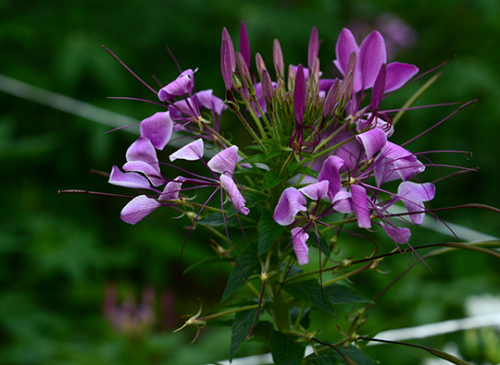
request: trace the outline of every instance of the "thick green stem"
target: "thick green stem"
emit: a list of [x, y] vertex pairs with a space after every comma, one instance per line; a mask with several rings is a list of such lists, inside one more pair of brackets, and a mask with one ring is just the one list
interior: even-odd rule
[[[291, 326], [289, 314], [289, 307], [285, 300], [285, 296], [283, 291], [280, 291], [281, 283], [279, 279], [282, 275], [274, 275], [269, 279], [268, 283], [272, 291], [272, 300], [274, 304], [274, 309], [273, 311], [275, 323], [278, 330], [282, 333], [286, 333], [291, 330]], [[275, 255], [279, 256], [280, 252], [279, 244], [280, 240], [276, 241], [272, 248]], [[271, 271], [280, 271], [282, 262], [280, 259], [279, 262], [271, 267]]]

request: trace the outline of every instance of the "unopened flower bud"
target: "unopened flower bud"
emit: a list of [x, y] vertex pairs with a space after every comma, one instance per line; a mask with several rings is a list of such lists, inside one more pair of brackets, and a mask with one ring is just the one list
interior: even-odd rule
[[240, 73], [241, 80], [244, 86], [249, 90], [253, 87], [252, 86], [251, 77], [247, 66], [243, 56], [240, 52], [236, 52], [236, 62], [238, 66], [238, 69]]
[[284, 75], [284, 62], [282, 52], [279, 41], [275, 38], [273, 45], [273, 60], [276, 72], [278, 78], [282, 78]]
[[323, 117], [328, 118], [332, 113], [338, 97], [339, 95], [339, 82], [338, 78], [334, 80], [334, 81], [327, 94], [325, 98], [323, 109]]
[[246, 26], [244, 21], [241, 22], [240, 33], [240, 52], [242, 55], [244, 60], [247, 67], [248, 68], [250, 68], [250, 57], [251, 59], [250, 45]]
[[223, 79], [225, 84], [226, 90], [231, 90], [233, 86], [233, 73], [236, 69], [235, 57], [234, 52], [234, 48], [230, 37], [228, 32], [225, 27], [222, 32], [221, 58], [221, 68]]
[[318, 31], [316, 26], [314, 26], [312, 30], [309, 42], [308, 51], [308, 67], [313, 70], [313, 67], [314, 59], [318, 57], [319, 53], [319, 44]]
[[263, 70], [261, 75], [262, 87], [262, 92], [265, 99], [268, 104], [272, 101], [273, 91], [273, 87], [271, 79], [269, 74], [267, 70]]
[[257, 53], [255, 57], [256, 59], [256, 65], [258, 72], [258, 73], [260, 77], [263, 71], [263, 70], [267, 70], [265, 63], [260, 53]]

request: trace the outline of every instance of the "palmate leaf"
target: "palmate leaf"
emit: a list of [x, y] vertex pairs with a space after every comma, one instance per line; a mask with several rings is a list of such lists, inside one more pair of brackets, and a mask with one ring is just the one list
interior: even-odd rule
[[261, 265], [258, 259], [257, 252], [257, 246], [255, 243], [244, 248], [238, 256], [232, 270], [225, 290], [223, 294], [221, 302], [225, 301], [232, 294], [246, 283], [248, 278], [253, 275], [261, 273]]
[[271, 212], [267, 210], [263, 210], [259, 221], [258, 230], [258, 254], [262, 256], [281, 235], [284, 231], [286, 227], [280, 225], [274, 221], [273, 217]]
[[229, 359], [231, 362], [235, 354], [239, 348], [242, 342], [246, 339], [249, 334], [256, 317], [258, 309], [257, 308], [249, 310], [240, 312], [236, 312], [232, 328], [231, 343], [230, 350]]
[[311, 280], [301, 281], [284, 285], [283, 288], [285, 291], [294, 297], [309, 303], [333, 315], [335, 314], [335, 311], [328, 295], [322, 289], [319, 283], [313, 279], [309, 279]]
[[305, 347], [303, 343], [298, 343], [295, 341], [297, 337], [289, 335], [286, 335], [276, 331], [273, 331], [270, 340], [270, 348], [273, 360], [276, 365], [300, 365], [304, 356], [305, 351]]

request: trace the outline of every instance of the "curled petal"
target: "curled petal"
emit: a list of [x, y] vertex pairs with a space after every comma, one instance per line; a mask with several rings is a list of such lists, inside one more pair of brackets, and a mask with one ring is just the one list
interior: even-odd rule
[[168, 111], [166, 112], [159, 112], [150, 117], [145, 119], [141, 122], [140, 127], [141, 136], [148, 138], [156, 149], [161, 150], [164, 148], [169, 141], [171, 137], [173, 129], [173, 122], [170, 116]]
[[210, 90], [203, 90], [196, 93], [193, 97], [198, 103], [198, 104], [205, 108], [210, 110], [217, 115], [221, 115], [223, 111], [227, 109], [227, 107], [223, 100], [213, 95], [213, 90], [209, 89]]
[[342, 186], [340, 175], [341, 168], [345, 166], [344, 160], [337, 156], [330, 156], [325, 160], [321, 169], [318, 176], [318, 181], [323, 181], [325, 180], [329, 182], [328, 188], [328, 192], [329, 198], [333, 200], [334, 196], [341, 190]]
[[386, 182], [395, 180], [399, 178], [406, 181], [414, 177], [425, 170], [425, 167], [413, 154], [402, 147], [391, 142], [387, 142], [381, 150], [375, 162], [375, 178], [377, 186], [380, 186]]
[[126, 150], [126, 158], [128, 162], [137, 161], [142, 161], [152, 165], [158, 167], [158, 161], [155, 148], [149, 139], [145, 137], [140, 137]]
[[329, 190], [328, 188], [329, 186], [329, 182], [328, 180], [324, 180], [317, 183], [310, 184], [298, 190], [301, 192], [306, 196], [313, 200], [317, 200], [322, 199], [326, 196]]
[[140, 172], [147, 176], [147, 177], [155, 187], [163, 184], [164, 182], [162, 177], [157, 167], [142, 161], [134, 161], [125, 163], [122, 168], [126, 171]]
[[405, 227], [396, 227], [392, 225], [388, 225], [381, 221], [381, 225], [384, 230], [388, 236], [398, 243], [406, 243], [410, 240], [411, 233], [410, 229]]
[[187, 160], [192, 161], [200, 159], [203, 157], [204, 147], [203, 140], [200, 138], [186, 145], [170, 155], [169, 158], [171, 162], [175, 161], [177, 159]]
[[387, 65], [387, 70], [386, 81], [385, 92], [388, 92], [399, 89], [401, 87], [415, 75], [417, 74], [419, 70], [416, 66], [409, 64], [394, 62]]
[[191, 91], [194, 83], [193, 82], [194, 73], [192, 69], [187, 70], [182, 72], [177, 79], [162, 88], [159, 92], [158, 96], [161, 101], [165, 101], [178, 96], [183, 96]]
[[378, 128], [374, 128], [367, 131], [356, 136], [356, 139], [360, 142], [363, 147], [365, 151], [364, 156], [365, 160], [369, 160], [379, 151], [380, 151], [387, 141], [387, 137], [385, 133], [382, 129]]
[[352, 200], [352, 204], [357, 217], [358, 225], [361, 228], [371, 228], [371, 223], [369, 209], [368, 204], [368, 199], [365, 188], [361, 186], [357, 185], [351, 185]]
[[163, 191], [158, 200], [160, 201], [164, 201], [173, 200], [179, 199], [180, 195], [179, 192], [181, 191], [182, 185], [182, 181], [184, 181], [184, 178], [179, 176], [175, 179], [174, 180], [167, 183]]
[[418, 225], [422, 224], [425, 214], [425, 209], [423, 205], [423, 202], [432, 200], [435, 195], [435, 186], [431, 183], [419, 184], [407, 181], [400, 184], [398, 188], [398, 196], [403, 202], [409, 213], [414, 213], [410, 215], [413, 222]]
[[309, 249], [306, 243], [309, 237], [309, 235], [305, 232], [303, 228], [297, 227], [291, 230], [293, 246], [295, 254], [296, 254], [299, 265], [304, 265], [309, 262], [308, 255], [308, 251]]
[[148, 180], [143, 176], [137, 173], [129, 172], [131, 173], [125, 173], [121, 172], [117, 166], [113, 166], [109, 178], [108, 183], [119, 186], [130, 188], [146, 189], [150, 189], [150, 184]]
[[226, 192], [229, 196], [231, 202], [236, 210], [245, 215], [248, 215], [249, 211], [249, 208], [245, 207], [245, 200], [231, 177], [223, 173], [220, 177], [221, 185]]
[[215, 172], [222, 174], [226, 173], [232, 176], [233, 173], [236, 166], [238, 155], [238, 147], [234, 145], [230, 147], [223, 150], [214, 156], [207, 164], [210, 169]]
[[352, 194], [344, 189], [343, 187], [343, 189], [338, 192], [332, 200], [333, 208], [337, 211], [341, 213], [353, 213], [354, 209], [352, 203]]
[[384, 39], [378, 31], [374, 31], [365, 38], [360, 47], [358, 61], [361, 75], [361, 85], [364, 90], [368, 89], [372, 87], [383, 63], [386, 63], [386, 51]]
[[273, 217], [276, 222], [282, 226], [286, 226], [292, 223], [295, 219], [296, 214], [300, 211], [306, 211], [306, 200], [303, 194], [293, 187], [288, 187], [290, 188], [285, 189], [282, 194], [275, 209]]
[[121, 211], [120, 218], [125, 222], [131, 224], [135, 224], [141, 220], [150, 213], [162, 205], [154, 199], [149, 198], [144, 195], [140, 195], [131, 200]]

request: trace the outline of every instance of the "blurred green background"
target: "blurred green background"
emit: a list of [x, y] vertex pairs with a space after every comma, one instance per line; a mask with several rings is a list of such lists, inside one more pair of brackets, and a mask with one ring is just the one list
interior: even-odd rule
[[[125, 150], [136, 137], [125, 130], [104, 135], [108, 127], [0, 91], [0, 174], [0, 364], [201, 364], [227, 358], [230, 328], [206, 328], [196, 343], [190, 345], [194, 329], [171, 333], [184, 322], [177, 317], [198, 311], [198, 296], [206, 308], [214, 308], [219, 302], [229, 269], [215, 267], [175, 277], [175, 272], [186, 230], [177, 227], [188, 224], [186, 220], [172, 221], [168, 209], [159, 210], [135, 226], [124, 224], [118, 215], [127, 200], [98, 195], [57, 194], [58, 189], [80, 189], [129, 195], [128, 190], [108, 185], [105, 178], [89, 173], [91, 169], [110, 171], [112, 164], [123, 165]], [[198, 90], [212, 88], [217, 96], [224, 97], [219, 65], [221, 28], [227, 27], [237, 45], [240, 21], [246, 20], [253, 53], [260, 52], [270, 67], [273, 38], [280, 39], [286, 63], [306, 63], [310, 30], [315, 24], [323, 41], [320, 53], [323, 76], [336, 76], [333, 65], [335, 41], [342, 27], [357, 29], [358, 39], [389, 22], [388, 13], [405, 21], [413, 29], [412, 38], [397, 50], [396, 60], [416, 64], [423, 72], [456, 55], [442, 70], [442, 78], [416, 103], [420, 105], [477, 99], [479, 101], [407, 147], [415, 152], [440, 149], [473, 151], [470, 161], [464, 155], [438, 154], [430, 156], [434, 162], [480, 168], [479, 172], [460, 176], [439, 184], [433, 208], [474, 202], [500, 207], [498, 180], [500, 97], [500, 2], [495, 0], [385, 1], [342, 0], [180, 1], [153, 1], [121, 0], [47, 1], [0, 0], [0, 74], [141, 120], [157, 111], [153, 105], [132, 101], [108, 100], [107, 96], [126, 96], [156, 100], [154, 96], [101, 48], [104, 43], [151, 86], [153, 73], [165, 84], [179, 74], [164, 45], [169, 46], [182, 68], [199, 68], [196, 78]], [[464, 317], [463, 300], [472, 295], [500, 295], [498, 262], [484, 255], [457, 252], [428, 261], [434, 273], [420, 266], [372, 307], [366, 333]], [[498, 332], [485, 330], [454, 333], [413, 342], [441, 349], [449, 341], [456, 342], [463, 357], [478, 362], [500, 363]], [[444, 107], [408, 112], [398, 124], [392, 141], [402, 143], [433, 125], [456, 109]], [[499, 216], [491, 211], [461, 209], [439, 213], [443, 219], [500, 237]], [[352, 287], [371, 298], [390, 280], [407, 267], [410, 257], [389, 259], [381, 269], [392, 273], [385, 275], [372, 274], [358, 277]], [[427, 354], [414, 349], [379, 346], [366, 351], [386, 364], [422, 364]], [[212, 254], [205, 233], [196, 231], [190, 237], [181, 261], [181, 269]], [[142, 320], [126, 321], [126, 305], [113, 326], [108, 315], [114, 299], [131, 307], [142, 302]], [[384, 101], [386, 108], [401, 106], [426, 79], [417, 81]], [[413, 245], [441, 242], [447, 237], [422, 228], [413, 230]], [[339, 336], [333, 321], [327, 327], [319, 312], [313, 316], [327, 339]], [[266, 350], [264, 345], [244, 344], [238, 356]], [[227, 116], [228, 133], [240, 133], [231, 116]], [[428, 182], [440, 176], [434, 169], [424, 179]], [[343, 320], [350, 308], [339, 309], [338, 321]], [[380, 246], [392, 245], [386, 240]]]

